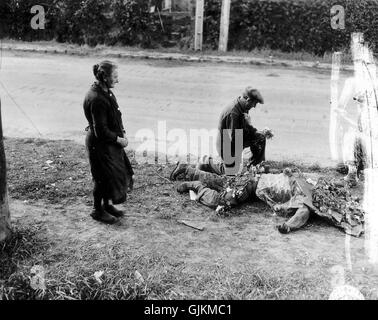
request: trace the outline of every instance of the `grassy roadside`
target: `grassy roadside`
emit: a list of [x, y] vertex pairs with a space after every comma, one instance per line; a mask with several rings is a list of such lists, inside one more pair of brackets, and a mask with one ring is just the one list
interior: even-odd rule
[[[92, 189], [92, 182], [85, 147], [67, 140], [22, 139], [6, 138], [6, 146], [8, 169], [8, 182], [9, 192], [14, 199], [32, 201], [43, 200], [53, 204], [71, 201], [80, 198], [86, 201], [90, 201]], [[170, 170], [174, 167], [174, 163], [163, 165], [140, 165], [136, 163], [133, 152], [129, 152], [129, 157], [135, 170], [140, 172], [139, 177], [143, 176], [145, 180], [136, 181], [135, 189], [167, 183], [161, 178], [162, 174], [168, 177]], [[267, 164], [276, 169], [283, 169], [287, 167], [296, 167], [305, 172], [329, 172], [333, 168], [322, 168], [317, 164], [307, 166], [300, 163], [267, 161]]]
[[[134, 191], [128, 202], [129, 209], [129, 224], [126, 228], [108, 227], [88, 220], [86, 216], [90, 209], [92, 184], [84, 147], [69, 141], [52, 141], [36, 139], [8, 139], [5, 143], [8, 164], [8, 180], [11, 202], [17, 202], [24, 213], [13, 212], [12, 220], [14, 231], [12, 238], [0, 246], [0, 299], [327, 299], [330, 291], [326, 270], [333, 258], [327, 258], [328, 262], [316, 255], [310, 261], [304, 248], [292, 248], [296, 260], [289, 263], [285, 248], [291, 244], [272, 231], [273, 218], [267, 207], [262, 202], [242, 207], [236, 216], [212, 223], [207, 219], [212, 211], [175, 193], [172, 185], [161, 178], [167, 176], [173, 165], [162, 166], [154, 165], [140, 166], [134, 162], [137, 179]], [[31, 268], [36, 265], [45, 266], [46, 291], [31, 288]], [[179, 226], [174, 222], [181, 217], [207, 222], [209, 227], [206, 234]], [[271, 247], [282, 246], [277, 252], [282, 253], [285, 259], [278, 256], [275, 261], [265, 250], [268, 241], [272, 241]], [[368, 283], [363, 282], [363, 292], [367, 298], [374, 298], [374, 282]], [[331, 169], [314, 166], [310, 168], [298, 165], [301, 170], [329, 174]], [[221, 255], [223, 251], [228, 255], [235, 255], [227, 264]], [[270, 163], [277, 168], [296, 165], [288, 163]], [[339, 232], [330, 228], [325, 230], [338, 239]], [[311, 242], [319, 236], [316, 230]], [[292, 245], [300, 245], [302, 241], [296, 240]], [[286, 268], [285, 263], [294, 264]], [[273, 268], [277, 262], [278, 271]], [[101, 272], [96, 279], [95, 272]], [[247, 252], [242, 255], [241, 248]]]
[[[255, 49], [251, 51], [238, 51], [234, 50], [226, 52], [220, 52], [216, 50], [205, 49], [201, 52], [190, 49], [175, 47], [167, 48], [161, 47], [154, 49], [144, 49], [137, 47], [113, 46], [98, 45], [94, 48], [87, 45], [79, 45], [63, 43], [59, 43], [55, 41], [42, 41], [26, 42], [4, 39], [2, 46], [5, 49], [17, 51], [17, 50], [47, 53], [61, 53], [79, 55], [93, 55], [104, 56], [108, 55], [121, 57], [126, 56], [145, 58], [152, 58], [177, 59], [181, 60], [190, 59], [190, 57], [196, 58], [213, 57], [215, 62], [224, 62], [254, 64], [278, 64], [284, 66], [289, 66], [291, 62], [301, 63], [305, 63], [309, 66], [332, 65], [332, 53], [327, 53], [322, 56], [317, 56], [307, 52], [297, 52], [289, 53], [278, 50], [262, 49]], [[350, 52], [343, 52], [343, 65], [350, 65], [352, 62]]]
[[[256, 270], [247, 267], [237, 271], [231, 270], [221, 265], [204, 267], [197, 270], [191, 270], [182, 263], [158, 254], [139, 254], [131, 255], [120, 244], [110, 243], [100, 249], [93, 243], [72, 244], [65, 250], [57, 251], [49, 240], [41, 236], [45, 230], [31, 227], [22, 227], [15, 224], [13, 236], [2, 246], [0, 258], [1, 265], [0, 272], [0, 298], [6, 300], [21, 299], [78, 300], [151, 299], [249, 299], [255, 300], [262, 299], [319, 299], [328, 298], [323, 294], [315, 293], [313, 288], [317, 287], [321, 292], [318, 281], [298, 274], [293, 274], [290, 278], [269, 274], [263, 270]], [[30, 269], [37, 265], [48, 266], [50, 271], [45, 274], [46, 280], [46, 290], [33, 289], [30, 284], [31, 278]], [[176, 289], [178, 283], [187, 290], [185, 291]], [[101, 278], [96, 278], [95, 273], [101, 271]], [[136, 271], [148, 277], [144, 278], [137, 275]]]

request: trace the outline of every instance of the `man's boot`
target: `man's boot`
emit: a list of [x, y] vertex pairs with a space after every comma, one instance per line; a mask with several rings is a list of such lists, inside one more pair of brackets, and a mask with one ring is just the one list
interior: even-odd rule
[[114, 224], [118, 222], [119, 220], [115, 217], [111, 215], [102, 208], [100, 209], [95, 209], [97, 208], [93, 209], [92, 213], [90, 214], [93, 219], [107, 224]]
[[113, 216], [117, 218], [120, 218], [124, 216], [125, 214], [125, 212], [121, 210], [116, 209], [113, 205], [104, 205], [103, 208], [106, 212]]
[[351, 186], [356, 186], [358, 182], [357, 171], [357, 169], [356, 165], [352, 164], [348, 164], [348, 173], [344, 178], [345, 181]]
[[177, 178], [181, 175], [185, 175], [186, 172], [188, 167], [188, 164], [184, 164], [179, 162], [177, 162], [175, 168], [170, 175], [170, 180], [173, 181], [177, 180]]
[[204, 187], [202, 183], [199, 181], [191, 181], [187, 182], [184, 182], [180, 184], [177, 188], [177, 191], [180, 193], [184, 193], [189, 192], [189, 190], [195, 191], [197, 193]]

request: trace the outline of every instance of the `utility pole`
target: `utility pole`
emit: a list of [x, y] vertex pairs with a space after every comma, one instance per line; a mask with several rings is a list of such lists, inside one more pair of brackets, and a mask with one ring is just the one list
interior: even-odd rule
[[168, 9], [169, 12], [173, 11], [172, 10], [172, 0], [165, 0], [165, 4], [164, 9]]
[[195, 46], [195, 51], [202, 51], [203, 35], [203, 27], [204, 7], [204, 0], [197, 0], [196, 3], [196, 7], [195, 28], [195, 43], [194, 48]]
[[222, 0], [222, 6], [221, 15], [220, 28], [219, 49], [219, 51], [226, 52], [227, 52], [228, 38], [229, 30], [230, 10], [231, 4], [231, 0]]
[[6, 239], [10, 234], [10, 215], [8, 201], [7, 187], [6, 168], [6, 163], [4, 146], [3, 139], [2, 123], [1, 112], [1, 99], [0, 101], [0, 242]]

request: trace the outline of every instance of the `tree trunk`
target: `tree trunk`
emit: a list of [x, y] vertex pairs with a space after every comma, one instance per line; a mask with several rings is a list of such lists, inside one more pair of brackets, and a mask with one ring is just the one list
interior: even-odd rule
[[6, 170], [6, 163], [4, 147], [3, 138], [2, 124], [1, 111], [1, 99], [0, 101], [0, 242], [6, 239], [10, 234], [10, 214], [9, 210], [7, 189]]

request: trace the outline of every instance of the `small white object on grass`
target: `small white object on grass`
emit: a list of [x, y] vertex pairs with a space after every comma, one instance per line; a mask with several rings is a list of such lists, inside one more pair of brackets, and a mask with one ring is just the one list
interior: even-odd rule
[[312, 180], [314, 179], [309, 178], [305, 181], [308, 183], [314, 186], [316, 185], [316, 181]]
[[215, 211], [217, 214], [222, 214], [224, 212], [225, 208], [224, 206], [221, 206], [219, 204]]
[[102, 282], [101, 278], [104, 273], [104, 271], [98, 271], [94, 273], [94, 276], [96, 280], [99, 284], [102, 284]]
[[140, 283], [144, 283], [145, 281], [143, 277], [139, 272], [139, 271], [136, 270], [134, 274], [134, 275], [138, 282], [139, 281]]
[[189, 191], [190, 199], [190, 200], [195, 201], [197, 197], [197, 194], [192, 190]]
[[33, 290], [42, 290], [42, 291], [46, 290], [45, 279], [45, 271], [43, 266], [36, 265], [32, 267], [30, 271], [31, 275], [30, 281], [30, 285]]

